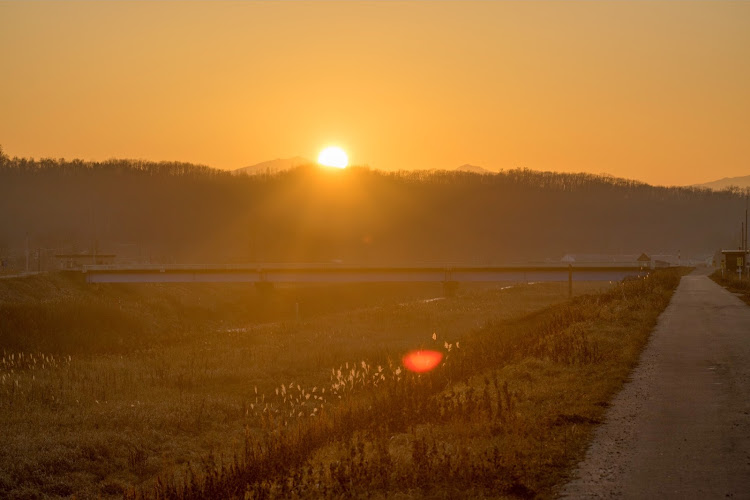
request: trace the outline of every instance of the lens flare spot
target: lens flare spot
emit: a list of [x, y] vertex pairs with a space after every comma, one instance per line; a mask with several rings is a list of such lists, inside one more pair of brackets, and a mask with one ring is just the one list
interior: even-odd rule
[[441, 352], [429, 350], [418, 350], [406, 354], [403, 358], [403, 363], [406, 369], [414, 372], [421, 373], [427, 372], [437, 367], [444, 355]]

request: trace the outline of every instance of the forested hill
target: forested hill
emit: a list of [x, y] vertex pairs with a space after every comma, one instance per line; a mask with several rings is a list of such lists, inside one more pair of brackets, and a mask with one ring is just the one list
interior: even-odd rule
[[381, 172], [364, 168], [322, 169], [309, 165], [273, 175], [243, 176], [192, 164], [115, 160], [100, 162], [19, 159], [0, 154], [0, 255], [21, 255], [28, 232], [30, 247], [58, 251], [91, 251], [136, 255], [156, 262], [217, 263], [268, 261], [338, 261], [369, 264], [430, 262], [495, 263], [560, 257], [566, 253], [680, 253], [687, 255], [710, 254], [719, 247], [735, 247], [739, 243], [740, 221], [744, 218], [745, 198], [738, 190], [717, 192], [691, 188], [663, 188], [610, 177], [515, 170], [488, 175], [450, 171]]

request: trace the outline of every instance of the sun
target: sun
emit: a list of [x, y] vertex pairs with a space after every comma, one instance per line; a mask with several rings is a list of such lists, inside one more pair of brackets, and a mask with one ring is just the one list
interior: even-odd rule
[[333, 146], [325, 148], [321, 151], [318, 157], [318, 163], [325, 166], [334, 167], [344, 169], [348, 164], [348, 157], [345, 151], [338, 147]]

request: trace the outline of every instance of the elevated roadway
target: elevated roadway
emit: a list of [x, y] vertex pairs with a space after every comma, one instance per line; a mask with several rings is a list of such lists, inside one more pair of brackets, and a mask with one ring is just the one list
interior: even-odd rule
[[348, 266], [328, 264], [254, 264], [217, 266], [213, 265], [160, 265], [126, 266], [100, 265], [84, 266], [84, 271], [87, 283], [166, 283], [211, 282], [284, 283], [352, 283], [375, 282], [517, 282], [584, 281], [619, 281], [626, 277], [637, 277], [649, 271], [637, 265], [612, 265], [586, 264], [572, 265], [476, 266], [448, 266], [428, 265], [398, 266]]

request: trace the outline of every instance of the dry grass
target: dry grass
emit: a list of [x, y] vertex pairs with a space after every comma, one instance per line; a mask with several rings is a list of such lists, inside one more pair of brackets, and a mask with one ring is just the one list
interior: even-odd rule
[[258, 402], [251, 415], [260, 421], [260, 430], [247, 426], [243, 452], [220, 463], [210, 454], [198, 471], [191, 469], [184, 478], [161, 477], [155, 487], [128, 493], [133, 497], [180, 498], [348, 498], [355, 497], [456, 498], [550, 497], [565, 477], [566, 471], [582, 454], [592, 426], [601, 419], [608, 400], [623, 383], [646, 342], [657, 317], [666, 306], [681, 277], [679, 269], [656, 272], [647, 279], [623, 283], [603, 293], [589, 295], [521, 317], [493, 321], [456, 339], [437, 334], [424, 343], [445, 352], [445, 361], [432, 373], [419, 375], [404, 372], [396, 363], [378, 366], [365, 361], [333, 370], [324, 400], [306, 397], [317, 392], [292, 383]]
[[[358, 286], [282, 288], [265, 297], [245, 288], [213, 286], [90, 286], [80, 283], [74, 275], [4, 280], [0, 288], [0, 334], [5, 349], [0, 367], [0, 425], [4, 447], [0, 448], [0, 496], [6, 498], [36, 498], [49, 496], [116, 497], [137, 487], [151, 492], [156, 478], [176, 485], [212, 475], [216, 470], [259, 452], [268, 436], [289, 436], [289, 430], [308, 428], [319, 435], [296, 453], [298, 465], [360, 436], [369, 427], [360, 425], [374, 403], [382, 416], [388, 413], [386, 385], [407, 383], [403, 372], [396, 374], [400, 357], [406, 349], [433, 344], [432, 335], [453, 345], [449, 358], [462, 349], [471, 332], [502, 324], [566, 300], [567, 287], [561, 284], [539, 284], [502, 290], [464, 287], [456, 298], [426, 302], [418, 302], [441, 295], [439, 286]], [[439, 386], [424, 389], [413, 380], [407, 384], [430, 400]], [[316, 422], [331, 423], [340, 417], [351, 421], [334, 432]], [[603, 287], [598, 284], [575, 285], [578, 293]], [[294, 304], [299, 302], [303, 320], [294, 320]], [[21, 340], [28, 349], [13, 349]], [[48, 343], [48, 337], [57, 335], [58, 343]], [[65, 328], [58, 326], [55, 318], [63, 318]]]
[[734, 275], [723, 277], [721, 270], [717, 270], [709, 276], [717, 283], [738, 296], [743, 301], [750, 305], [750, 280], [746, 279], [741, 280], [736, 278]]

